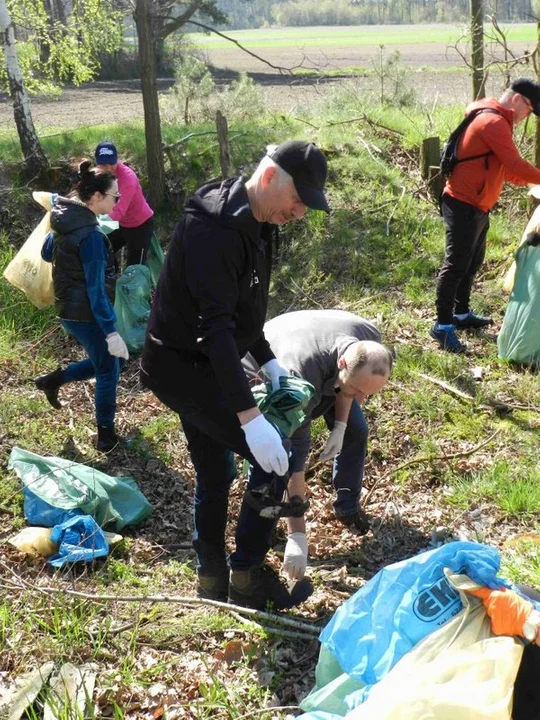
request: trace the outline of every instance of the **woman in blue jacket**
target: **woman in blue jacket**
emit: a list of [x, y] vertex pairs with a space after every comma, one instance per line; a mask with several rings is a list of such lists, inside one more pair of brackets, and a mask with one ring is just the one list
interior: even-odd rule
[[114, 427], [116, 404], [116, 393], [121, 364], [130, 357], [125, 343], [115, 328], [114, 298], [116, 278], [112, 248], [106, 236], [99, 227], [97, 215], [110, 213], [119, 199], [117, 180], [112, 174], [94, 171], [89, 160], [83, 160], [78, 167], [78, 182], [69, 197], [57, 197], [51, 212], [51, 225], [53, 232], [49, 234], [42, 251], [42, 257], [53, 264], [53, 277], [56, 310], [64, 328], [79, 341], [86, 351], [88, 358], [35, 379], [36, 386], [45, 393], [50, 404], [57, 409], [62, 408], [58, 398], [59, 388], [65, 383], [96, 378], [95, 391], [95, 405], [98, 436], [97, 449], [106, 452], [112, 450], [118, 441]]

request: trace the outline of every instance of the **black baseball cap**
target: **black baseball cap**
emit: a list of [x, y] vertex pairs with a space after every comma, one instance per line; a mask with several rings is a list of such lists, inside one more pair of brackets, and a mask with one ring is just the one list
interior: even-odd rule
[[329, 212], [330, 208], [323, 191], [327, 175], [327, 161], [321, 150], [314, 143], [292, 140], [283, 143], [267, 154], [274, 162], [292, 177], [298, 195], [303, 203], [310, 208]]
[[520, 78], [511, 83], [510, 89], [528, 99], [531, 103], [535, 115], [540, 116], [540, 85], [532, 80], [525, 78]]

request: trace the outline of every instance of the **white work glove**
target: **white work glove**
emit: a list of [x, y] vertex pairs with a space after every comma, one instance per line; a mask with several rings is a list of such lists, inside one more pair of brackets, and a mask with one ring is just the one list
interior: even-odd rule
[[308, 546], [306, 534], [301, 532], [294, 532], [288, 538], [286, 545], [283, 563], [283, 570], [291, 580], [301, 580], [304, 576], [307, 566], [308, 550]]
[[280, 365], [279, 361], [274, 358], [261, 366], [261, 369], [271, 382], [273, 391], [280, 389], [280, 377], [287, 377], [291, 375], [290, 371]]
[[321, 461], [329, 460], [335, 457], [341, 450], [343, 445], [344, 435], [347, 427], [347, 423], [339, 421], [334, 421], [334, 427], [332, 430], [325, 446], [319, 457]]
[[106, 340], [108, 348], [110, 354], [116, 357], [123, 358], [128, 361], [129, 357], [129, 352], [127, 347], [123, 339], [118, 332], [113, 332], [106, 336]]
[[261, 414], [256, 417], [247, 423], [241, 426], [245, 434], [247, 444], [257, 462], [265, 473], [275, 472], [279, 476], [285, 475], [289, 467], [288, 455], [283, 445], [281, 436], [271, 423]]

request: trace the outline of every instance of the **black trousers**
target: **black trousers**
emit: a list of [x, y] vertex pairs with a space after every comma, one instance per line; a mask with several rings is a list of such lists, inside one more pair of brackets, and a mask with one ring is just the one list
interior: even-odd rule
[[120, 227], [108, 235], [110, 242], [115, 253], [126, 245], [127, 247], [127, 266], [135, 264], [141, 264], [145, 262], [154, 230], [154, 218], [153, 216], [139, 226], [132, 228]]
[[444, 193], [441, 203], [441, 211], [446, 230], [446, 247], [444, 263], [439, 273], [436, 290], [437, 319], [440, 324], [454, 324], [453, 315], [467, 313], [470, 309], [470, 296], [474, 278], [482, 264], [485, 256], [486, 238], [489, 227], [489, 213], [484, 212], [472, 205], [460, 201]]
[[[278, 501], [282, 499], [288, 479], [265, 473], [252, 456], [236, 414], [230, 410], [209, 362], [185, 362], [174, 349], [156, 346], [147, 341], [141, 362], [141, 380], [167, 407], [179, 414], [195, 471], [194, 518], [193, 546], [197, 554], [197, 569], [203, 575], [220, 575], [227, 571], [227, 560], [225, 545], [225, 534], [228, 515], [228, 498], [231, 485], [236, 475], [234, 452], [248, 460], [251, 466], [248, 482], [250, 491], [269, 483], [271, 496]], [[236, 525], [235, 548], [229, 559], [230, 567], [237, 570], [246, 570], [263, 562], [270, 547], [277, 520], [262, 517], [244, 498]], [[169, 372], [172, 366], [175, 370], [174, 375]]]

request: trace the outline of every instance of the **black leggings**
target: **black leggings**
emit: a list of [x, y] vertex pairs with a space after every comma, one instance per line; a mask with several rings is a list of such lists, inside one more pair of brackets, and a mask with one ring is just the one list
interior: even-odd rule
[[115, 253], [126, 245], [127, 247], [127, 266], [135, 264], [141, 264], [145, 262], [154, 230], [154, 218], [153, 216], [139, 226], [132, 228], [120, 227], [108, 235], [110, 242]]

